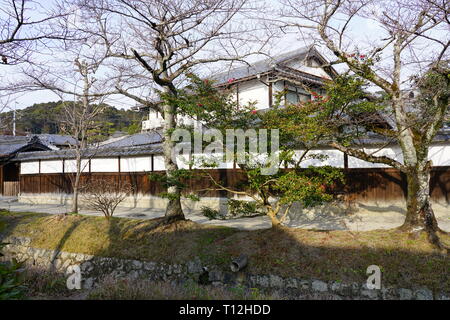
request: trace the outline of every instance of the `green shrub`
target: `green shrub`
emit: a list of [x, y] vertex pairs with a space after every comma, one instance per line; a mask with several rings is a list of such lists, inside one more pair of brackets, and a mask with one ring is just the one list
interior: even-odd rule
[[216, 219], [220, 219], [222, 218], [220, 212], [217, 210], [209, 208], [209, 207], [204, 206], [202, 207], [201, 208], [201, 213], [206, 217], [211, 220]]
[[260, 205], [253, 201], [248, 201], [229, 199], [228, 202], [229, 213], [233, 216], [247, 216], [260, 215], [264, 214]]

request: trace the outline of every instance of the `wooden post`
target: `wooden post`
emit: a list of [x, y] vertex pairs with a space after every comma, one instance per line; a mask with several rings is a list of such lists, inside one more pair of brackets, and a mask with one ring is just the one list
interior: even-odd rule
[[118, 156], [118, 181], [120, 185], [121, 179], [121, 158], [122, 157]]
[[38, 162], [39, 164], [38, 172], [39, 180], [39, 184], [38, 191], [39, 189], [39, 194], [41, 194], [41, 179], [42, 181], [41, 172], [41, 162], [40, 158]]
[[239, 83], [237, 83], [236, 86], [236, 96], [238, 108], [240, 106], [239, 97]]
[[3, 187], [3, 165], [0, 165], [0, 195], [3, 195], [4, 192]]
[[[228, 182], [228, 169], [218, 169], [219, 173], [219, 180], [227, 187], [229, 187]], [[224, 190], [220, 190], [219, 192], [219, 196], [226, 198], [228, 197], [228, 192]]]
[[269, 82], [268, 90], [269, 94], [269, 107], [272, 107], [273, 103], [273, 93], [272, 82]]

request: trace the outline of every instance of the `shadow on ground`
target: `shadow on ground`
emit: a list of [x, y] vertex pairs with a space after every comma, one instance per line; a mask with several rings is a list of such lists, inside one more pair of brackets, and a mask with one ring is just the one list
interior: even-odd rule
[[[224, 270], [228, 270], [231, 259], [242, 254], [249, 255], [249, 265], [245, 271], [254, 274], [273, 274], [285, 277], [292, 277], [362, 283], [367, 279], [366, 270], [369, 265], [379, 265], [383, 273], [383, 284], [407, 288], [426, 287], [433, 290], [450, 291], [449, 273], [450, 267], [450, 259], [436, 252], [429, 244], [424, 236], [415, 240], [409, 238], [406, 234], [391, 230], [379, 230], [364, 232], [306, 230], [287, 228], [247, 231], [230, 228], [197, 224], [191, 221], [182, 221], [166, 226], [154, 227], [160, 219], [150, 220], [128, 219], [92, 217], [70, 215], [59, 221], [53, 216], [44, 215], [26, 216], [15, 214], [1, 214], [0, 221], [7, 224], [3, 235], [26, 236], [32, 239], [32, 246], [101, 256], [169, 263], [185, 263], [198, 256], [204, 266], [215, 266]], [[450, 236], [445, 236], [443, 240], [450, 245]]]

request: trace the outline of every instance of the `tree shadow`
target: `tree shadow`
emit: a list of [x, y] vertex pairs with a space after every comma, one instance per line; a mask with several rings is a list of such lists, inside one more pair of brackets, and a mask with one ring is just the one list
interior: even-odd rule
[[[80, 218], [71, 224], [69, 228], [66, 230], [64, 234], [60, 239], [57, 245], [53, 250], [54, 250], [54, 254], [52, 255], [51, 262], [51, 270], [54, 270], [55, 266], [54, 264], [60, 253], [62, 248], [64, 247], [64, 245], [73, 233], [78, 227], [83, 220], [85, 218]], [[60, 217], [57, 216], [56, 219], [60, 218], [60, 219], [64, 219], [65, 217], [66, 216]]]
[[[248, 256], [249, 264], [243, 271], [245, 275], [243, 284], [252, 287], [260, 287], [252, 282], [251, 275], [266, 275], [271, 282], [270, 274], [286, 278], [309, 279], [317, 279], [328, 282], [333, 281], [355, 283], [361, 287], [367, 279], [366, 269], [370, 265], [379, 265], [383, 271], [382, 285], [394, 285], [403, 288], [427, 287], [434, 290], [449, 290], [448, 273], [450, 266], [450, 259], [436, 253], [424, 245], [427, 239], [410, 240], [404, 234], [390, 230], [363, 232], [356, 232], [317, 230], [298, 230], [286, 227], [271, 229], [248, 231], [213, 226], [199, 225], [190, 221], [181, 221], [163, 228], [157, 223], [163, 219], [145, 220], [130, 220], [119, 218], [111, 218], [105, 226], [109, 242], [90, 254], [101, 257], [115, 257], [172, 264], [188, 263], [198, 257], [202, 267], [229, 273], [230, 285], [237, 285], [241, 283], [237, 276], [232, 274], [229, 266], [232, 258], [244, 254]], [[92, 217], [84, 217], [73, 222], [59, 240], [55, 250], [60, 251], [71, 237], [80, 227], [81, 222]], [[12, 219], [9, 232], [13, 231], [21, 221]], [[114, 272], [113, 265], [100, 271], [105, 274]]]
[[430, 194], [433, 199], [439, 200], [444, 199], [446, 204], [450, 204], [449, 192], [447, 192], [450, 188], [450, 172], [444, 168], [433, 168], [431, 173], [430, 184]]
[[[0, 209], [0, 212], [4, 212], [8, 214], [4, 215], [0, 215], [0, 242], [4, 241], [6, 239], [11, 235], [12, 235], [16, 227], [20, 224], [21, 224], [24, 219], [24, 217], [19, 215], [14, 215], [14, 213], [10, 211], [2, 209]], [[38, 216], [38, 214], [32, 214], [27, 217], [31, 219], [34, 217]]]

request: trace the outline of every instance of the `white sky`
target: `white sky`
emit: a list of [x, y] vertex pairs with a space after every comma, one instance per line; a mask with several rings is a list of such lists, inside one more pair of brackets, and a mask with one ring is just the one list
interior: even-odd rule
[[[384, 32], [375, 22], [370, 20], [356, 19], [351, 28], [353, 37], [353, 41], [357, 38], [359, 44], [372, 42], [373, 44], [374, 39], [380, 39], [384, 37]], [[59, 97], [54, 93], [48, 90], [28, 92], [18, 94], [10, 98], [9, 106], [21, 109], [30, 106], [35, 103], [39, 103], [59, 100]], [[271, 48], [270, 53], [275, 54], [295, 50], [295, 48], [300, 48], [306, 45], [304, 39], [301, 39], [300, 35], [292, 33], [293, 34], [287, 34], [282, 38], [277, 40], [276, 44]], [[119, 96], [114, 96], [104, 101], [119, 108], [123, 108], [127, 109], [135, 105], [135, 101]], [[0, 72], [9, 79], [12, 74], [20, 70], [16, 67], [6, 66], [0, 65]], [[269, 15], [274, 10], [268, 6], [266, 14]], [[323, 47], [318, 49], [326, 56], [327, 56], [326, 52]], [[277, 2], [274, 0], [268, 0], [274, 3]], [[338, 71], [343, 68], [337, 67]], [[251, 59], [256, 61], [256, 58]]]

